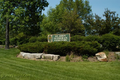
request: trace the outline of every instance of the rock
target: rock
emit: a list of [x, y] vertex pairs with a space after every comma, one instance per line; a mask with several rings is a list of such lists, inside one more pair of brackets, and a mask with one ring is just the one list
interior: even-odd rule
[[98, 52], [100, 53], [95, 54], [98, 60], [103, 62], [107, 62], [108, 60], [106, 54], [103, 52]]
[[24, 59], [25, 55], [30, 54], [31, 53], [20, 52], [20, 57], [21, 55]]
[[120, 56], [120, 52], [116, 52], [114, 53]]
[[34, 57], [29, 54], [31, 53], [28, 53], [24, 54], [23, 58], [28, 59], [33, 59]]
[[53, 55], [53, 60], [56, 61], [60, 58], [60, 55]]
[[42, 57], [42, 59], [51, 59], [52, 61], [53, 57], [53, 54], [43, 54]]
[[33, 58], [37, 59], [41, 59], [43, 54], [44, 53], [30, 53], [20, 52], [20, 56], [22, 56], [24, 58], [29, 59], [33, 59]]
[[18, 46], [15, 46], [15, 48], [18, 48]]
[[49, 54], [39, 53], [32, 53], [20, 52], [19, 57], [20, 57], [28, 59], [42, 59], [40, 58], [44, 59], [48, 59], [56, 61], [60, 58], [60, 55]]
[[42, 57], [42, 59], [50, 59], [55, 61], [59, 59], [61, 57], [59, 55], [49, 54], [43, 54]]
[[40, 59], [42, 58], [43, 53], [34, 53], [30, 54], [33, 58]]

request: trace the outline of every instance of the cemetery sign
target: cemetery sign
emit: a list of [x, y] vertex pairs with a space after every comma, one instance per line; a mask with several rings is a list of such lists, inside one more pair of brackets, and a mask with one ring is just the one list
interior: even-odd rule
[[70, 33], [66, 33], [68, 34], [54, 34], [48, 35], [48, 42], [52, 42], [65, 41], [70, 42]]

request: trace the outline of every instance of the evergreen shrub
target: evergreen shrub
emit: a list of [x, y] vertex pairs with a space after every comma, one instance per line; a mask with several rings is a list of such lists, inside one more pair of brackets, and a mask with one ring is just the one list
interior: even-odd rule
[[[102, 43], [101, 41], [102, 46], [104, 49], [105, 50], [116, 51], [120, 50], [120, 36], [118, 36], [111, 34], [106, 34], [102, 36]], [[117, 47], [118, 45], [118, 49]]]
[[47, 42], [47, 36], [43, 35], [41, 37], [40, 35], [37, 39], [38, 42]]
[[89, 42], [81, 41], [83, 42], [51, 42], [53, 43], [41, 42], [29, 43], [21, 45], [18, 47], [20, 50], [20, 51], [34, 53], [42, 53], [42, 52], [50, 54], [54, 54], [63, 55], [65, 56], [69, 54], [70, 56], [71, 51], [72, 53], [73, 51], [74, 55], [85, 55], [83, 54], [87, 55], [85, 54], [90, 55], [95, 55], [96, 51], [97, 53], [100, 47], [100, 45], [97, 41]]
[[31, 37], [29, 40], [30, 43], [33, 43], [37, 41], [37, 37]]
[[80, 35], [76, 35], [71, 37], [71, 41], [83, 41], [85, 37]]
[[90, 36], [86, 36], [84, 39], [84, 41], [98, 41], [100, 44], [101, 40], [101, 37], [96, 35], [88, 35]]

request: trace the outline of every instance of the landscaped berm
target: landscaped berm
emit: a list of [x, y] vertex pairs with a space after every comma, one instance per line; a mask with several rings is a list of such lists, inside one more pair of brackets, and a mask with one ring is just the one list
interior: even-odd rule
[[[7, 50], [3, 49], [0, 49], [0, 80], [104, 80], [119, 80], [120, 78], [120, 63], [117, 59], [113, 61], [105, 62], [94, 61], [96, 62], [88, 61], [84, 61], [70, 62], [56, 61], [47, 61], [37, 60], [39, 61], [33, 60], [31, 60], [15, 57], [21, 52], [17, 49], [11, 49]], [[71, 57], [77, 57], [72, 55], [71, 55]], [[109, 59], [111, 60], [114, 58], [112, 57]], [[114, 55], [113, 52], [111, 55]], [[110, 55], [106, 55], [109, 56], [111, 56]], [[68, 57], [70, 57], [69, 55]], [[67, 56], [66, 57], [67, 59]], [[84, 57], [85, 59], [85, 56]]]

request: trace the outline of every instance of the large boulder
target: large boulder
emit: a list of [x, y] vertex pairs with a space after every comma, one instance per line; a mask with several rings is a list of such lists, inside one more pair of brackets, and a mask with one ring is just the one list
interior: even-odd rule
[[120, 56], [120, 52], [116, 52], [114, 53]]
[[107, 62], [108, 60], [106, 54], [104, 52], [100, 52], [96, 54], [95, 54], [98, 60], [98, 61]]
[[26, 56], [24, 55], [29, 55], [31, 53], [20, 52], [20, 54], [19, 55], [24, 58]]
[[53, 60], [56, 61], [60, 58], [60, 55], [53, 55]]
[[42, 59], [48, 59], [56, 61], [60, 58], [60, 55], [48, 54], [43, 54], [42, 57]]
[[43, 54], [44, 53], [30, 53], [20, 52], [20, 56], [22, 56], [22, 58], [31, 59], [41, 59]]
[[43, 54], [44, 53], [33, 53], [30, 55], [37, 59], [41, 59]]
[[49, 54], [39, 53], [32, 53], [20, 52], [19, 57], [21, 57], [27, 59], [42, 59], [40, 58], [45, 59], [47, 59], [57, 61], [60, 57], [60, 55]]

